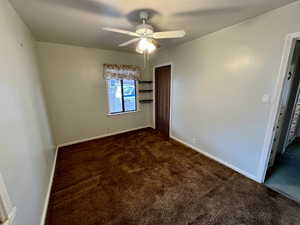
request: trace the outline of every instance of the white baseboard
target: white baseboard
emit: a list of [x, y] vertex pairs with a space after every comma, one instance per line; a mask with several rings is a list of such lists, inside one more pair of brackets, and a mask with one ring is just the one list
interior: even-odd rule
[[128, 132], [137, 130], [152, 127], [149, 125], [145, 126], [139, 127], [123, 130], [119, 131], [110, 133], [104, 134], [97, 136], [81, 139], [69, 142], [63, 143], [64, 144], [59, 144], [58, 147], [63, 147], [71, 145], [80, 143], [97, 139], [111, 136]]
[[[51, 172], [49, 184], [45, 202], [44, 207], [44, 208], [41, 220], [41, 225], [44, 225], [45, 223], [47, 212], [50, 197], [51, 191], [54, 175], [56, 165], [58, 150], [61, 146], [62, 147], [83, 142], [97, 139], [115, 135], [145, 128], [151, 127], [150, 125], [146, 126], [129, 129], [111, 133], [101, 135], [89, 138], [82, 139], [62, 144], [57, 146], [55, 153]], [[237, 172], [257, 182], [261, 183], [259, 179], [255, 176], [230, 164], [194, 146], [172, 135], [170, 135], [171, 138], [180, 143], [204, 155], [209, 158], [222, 164], [227, 167], [232, 169]]]
[[111, 133], [101, 135], [93, 137], [82, 139], [66, 143], [58, 145], [56, 148], [54, 157], [53, 162], [52, 168], [50, 176], [50, 179], [46, 196], [43, 212], [41, 219], [41, 225], [44, 225], [46, 219], [49, 202], [54, 176], [57, 159], [58, 150], [61, 146], [62, 147], [83, 142], [92, 140], [106, 137], [128, 132], [141, 129], [150, 127], [150, 125], [148, 126], [149, 125], [130, 129], [129, 129]]
[[199, 148], [192, 145], [178, 138], [173, 136], [174, 135], [170, 135], [171, 138], [180, 143], [202, 154], [209, 158], [222, 164], [227, 167], [232, 169], [237, 172], [255, 181], [261, 183], [259, 179], [255, 176], [249, 173], [234, 166], [212, 155], [200, 149]]
[[52, 166], [50, 177], [48, 188], [45, 200], [43, 211], [41, 219], [41, 223], [39, 224], [44, 225], [45, 223], [49, 202], [51, 191], [52, 186], [55, 172], [56, 165], [57, 159], [58, 149], [59, 147], [57, 146], [55, 150], [54, 157], [53, 161]]

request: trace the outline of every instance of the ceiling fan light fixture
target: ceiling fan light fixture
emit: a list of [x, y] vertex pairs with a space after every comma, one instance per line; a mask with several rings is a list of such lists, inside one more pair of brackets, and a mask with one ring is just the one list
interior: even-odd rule
[[153, 40], [152, 40], [148, 38], [141, 38], [141, 39], [138, 44], [136, 48], [136, 51], [141, 54], [147, 53], [149, 54], [156, 50], [157, 47], [156, 46]]

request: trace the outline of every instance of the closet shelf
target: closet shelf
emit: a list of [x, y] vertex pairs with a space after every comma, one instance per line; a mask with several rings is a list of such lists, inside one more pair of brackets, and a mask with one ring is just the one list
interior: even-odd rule
[[143, 100], [139, 100], [139, 102], [143, 104], [146, 103], [152, 103], [154, 101], [151, 99], [147, 99]]
[[140, 83], [138, 84], [152, 84], [153, 82], [154, 81], [149, 81], [143, 80], [145, 81], [142, 80], [137, 81]]
[[153, 91], [152, 89], [142, 89], [138, 91], [141, 93], [149, 93]]

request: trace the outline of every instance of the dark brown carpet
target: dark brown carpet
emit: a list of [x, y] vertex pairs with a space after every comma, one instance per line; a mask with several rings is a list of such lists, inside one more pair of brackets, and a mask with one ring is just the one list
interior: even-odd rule
[[293, 225], [300, 224], [300, 205], [239, 174], [172, 140], [165, 138], [150, 128], [61, 148], [59, 151], [57, 165], [47, 217], [46, 225]]

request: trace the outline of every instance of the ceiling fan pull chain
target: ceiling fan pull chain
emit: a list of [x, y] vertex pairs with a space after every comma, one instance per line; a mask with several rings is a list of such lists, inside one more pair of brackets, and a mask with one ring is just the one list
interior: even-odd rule
[[150, 54], [151, 53], [147, 52], [147, 62], [151, 61], [150, 60]]
[[144, 51], [144, 55], [143, 53], [144, 57], [144, 69], [146, 69], [147, 53], [147, 51]]

